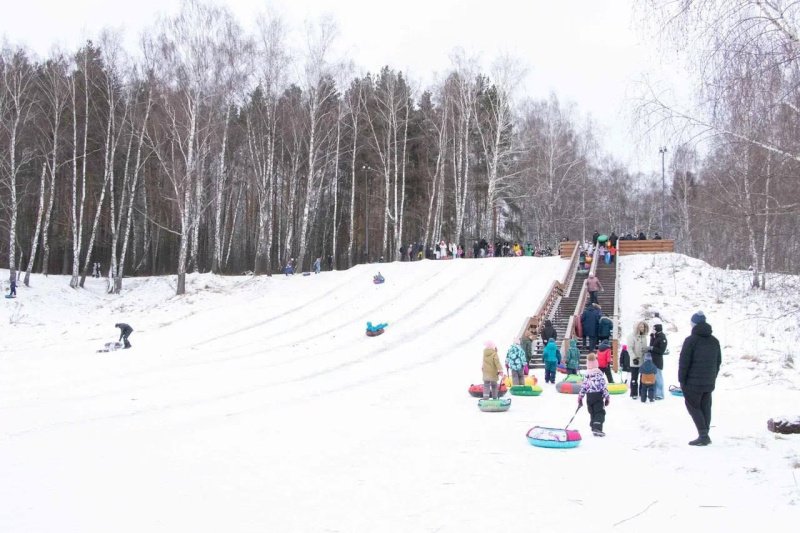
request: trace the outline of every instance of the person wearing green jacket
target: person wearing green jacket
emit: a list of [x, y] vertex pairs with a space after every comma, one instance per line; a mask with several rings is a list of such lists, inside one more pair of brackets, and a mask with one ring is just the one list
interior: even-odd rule
[[567, 354], [566, 361], [566, 365], [567, 374], [577, 374], [579, 369], [580, 361], [580, 352], [577, 345], [577, 340], [573, 337], [570, 341], [570, 345]]
[[555, 379], [557, 366], [561, 361], [561, 355], [554, 338], [550, 338], [547, 343], [543, 351], [543, 357], [545, 365], [545, 379], [546, 383], [551, 383], [555, 384]]
[[503, 374], [502, 368], [495, 343], [491, 341], [486, 341], [483, 353], [482, 371], [483, 385], [483, 399], [489, 399], [489, 395], [493, 399], [497, 400], [499, 397], [499, 391], [498, 382], [501, 378]]

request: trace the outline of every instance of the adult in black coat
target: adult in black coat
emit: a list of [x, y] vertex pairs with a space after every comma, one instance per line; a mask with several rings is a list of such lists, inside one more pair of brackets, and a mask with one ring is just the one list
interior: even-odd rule
[[599, 236], [600, 235], [598, 231], [595, 231], [592, 236], [592, 243], [595, 247], [597, 244], [597, 243]]
[[616, 233], [612, 231], [611, 235], [609, 236], [609, 240], [612, 246], [614, 246], [616, 248], [618, 240], [619, 237], [618, 237]]
[[692, 329], [691, 335], [685, 339], [680, 353], [678, 377], [687, 410], [692, 418], [698, 431], [698, 438], [688, 443], [694, 446], [705, 446], [711, 443], [709, 435], [711, 417], [712, 395], [721, 364], [721, 350], [719, 342], [712, 334], [712, 329], [701, 310], [691, 317]]
[[120, 328], [120, 336], [119, 340], [124, 342], [124, 348], [126, 349], [132, 347], [128, 339], [130, 335], [133, 331], [132, 327], [125, 323], [118, 323], [114, 325], [116, 328]]
[[646, 234], [642, 231], [640, 231], [638, 235], [638, 240], [647, 240]]
[[594, 351], [596, 349], [598, 332], [599, 321], [601, 314], [599, 306], [590, 303], [587, 306], [581, 316], [581, 323], [584, 340], [583, 345], [587, 346], [587, 338], [590, 350]]
[[657, 369], [656, 375], [655, 396], [656, 400], [664, 400], [664, 383], [663, 379], [664, 357], [668, 344], [666, 336], [663, 330], [662, 324], [658, 323], [654, 325], [654, 331], [651, 335], [651, 340], [650, 345], [652, 352], [652, 360]]
[[557, 340], [557, 332], [552, 323], [550, 319], [546, 319], [542, 328], [541, 333], [541, 338], [544, 346], [545, 346], [550, 338]]

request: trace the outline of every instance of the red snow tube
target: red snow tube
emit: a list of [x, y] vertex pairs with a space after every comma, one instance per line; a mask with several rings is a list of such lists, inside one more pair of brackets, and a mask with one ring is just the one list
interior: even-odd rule
[[556, 390], [561, 393], [570, 394], [578, 394], [581, 388], [582, 382], [575, 382], [563, 381], [556, 384]]
[[372, 337], [378, 336], [384, 333], [384, 329], [381, 329], [373, 331], [367, 330], [366, 333], [367, 336]]
[[575, 333], [575, 336], [579, 338], [579, 339], [583, 339], [582, 323], [579, 315], [573, 315], [573, 321]]
[[[468, 391], [471, 396], [478, 398], [483, 398], [483, 384], [473, 384], [469, 387]], [[500, 397], [504, 396], [507, 393], [508, 389], [504, 383], [501, 383], [498, 392]]]

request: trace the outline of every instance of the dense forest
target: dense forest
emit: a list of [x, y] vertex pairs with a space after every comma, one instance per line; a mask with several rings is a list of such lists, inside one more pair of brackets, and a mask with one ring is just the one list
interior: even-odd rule
[[[157, 20], [141, 38], [141, 50], [125, 50], [118, 36], [108, 31], [77, 49], [38, 58], [21, 46], [5, 45], [0, 58], [0, 263], [27, 284], [34, 273], [71, 275], [71, 286], [80, 287], [96, 261], [102, 264], [111, 291], [120, 291], [125, 275], [178, 274], [177, 294], [184, 292], [185, 272], [272, 274], [291, 257], [306, 271], [316, 257], [332, 256], [335, 269], [373, 260], [399, 261], [401, 244], [449, 241], [469, 248], [475, 239], [518, 241], [553, 247], [563, 237], [580, 240], [600, 231], [659, 233], [676, 239], [677, 249], [719, 265], [754, 269], [754, 281], [764, 285], [763, 271], [796, 272], [800, 157], [797, 41], [790, 12], [784, 11], [784, 32], [763, 16], [759, 40], [743, 34], [737, 44], [704, 58], [708, 68], [698, 73], [696, 114], [682, 113], [653, 95], [640, 105], [642, 114], [670, 147], [663, 190], [661, 174], [635, 174], [603, 152], [592, 122], [556, 96], [537, 101], [520, 94], [522, 71], [518, 61], [500, 56], [486, 68], [459, 50], [452, 53], [449, 72], [423, 91], [414, 91], [413, 74], [389, 67], [363, 75], [333, 54], [337, 28], [326, 18], [308, 26], [304, 43], [290, 43], [280, 18], [261, 17], [256, 34], [247, 34], [226, 8], [199, 0], [186, 0], [177, 14]], [[650, 2], [649, 21], [664, 20], [664, 40], [684, 47], [667, 29], [680, 25], [674, 34], [707, 38], [701, 26], [727, 9], [722, 2]], [[743, 12], [726, 12], [730, 26], [752, 31], [734, 20]], [[749, 10], [765, 9], [760, 2], [740, 1]]]

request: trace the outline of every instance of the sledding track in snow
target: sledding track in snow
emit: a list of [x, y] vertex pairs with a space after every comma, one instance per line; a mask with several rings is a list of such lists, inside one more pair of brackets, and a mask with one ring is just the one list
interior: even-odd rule
[[[160, 351], [144, 354], [145, 342], [141, 333], [133, 350], [112, 355], [119, 358], [144, 357], [150, 362], [121, 372], [111, 365], [109, 373], [66, 380], [57, 374], [45, 378], [47, 394], [15, 404], [35, 410], [47, 402], [84, 404], [108, 401], [109, 408], [89, 416], [68, 417], [59, 421], [58, 425], [113, 419], [126, 413], [136, 416], [185, 408], [193, 409], [216, 402], [229, 403], [248, 397], [258, 406], [257, 395], [285, 389], [288, 395], [301, 384], [314, 384], [314, 390], [336, 391], [349, 384], [353, 386], [436, 360], [461, 349], [480, 354], [481, 339], [500, 331], [505, 339], [517, 332], [523, 317], [535, 311], [547, 285], [564, 271], [567, 262], [556, 259], [508, 259], [381, 264], [387, 283], [378, 286], [371, 284], [372, 266], [363, 266], [344, 273], [328, 274], [332, 287], [311, 285], [325, 276], [275, 280], [275, 289], [260, 297], [265, 299], [306, 302], [236, 328], [220, 323], [215, 341], [185, 346], [169, 339], [183, 340], [183, 335], [172, 331], [178, 324], [159, 329]], [[183, 328], [213, 332], [206, 324], [218, 321], [218, 308], [194, 313], [179, 325]], [[365, 320], [390, 322], [386, 335], [370, 339], [364, 335]], [[169, 397], [149, 405], [141, 401], [134, 410], [121, 399], [134, 396]], [[208, 382], [206, 387], [189, 387], [182, 384]], [[293, 293], [302, 287], [308, 291], [300, 297]], [[110, 406], [122, 402], [122, 412]], [[193, 390], [189, 395], [182, 394], [184, 388]], [[345, 284], [334, 278], [346, 277]], [[306, 325], [298, 332], [297, 323]]]

